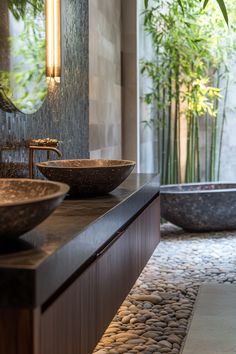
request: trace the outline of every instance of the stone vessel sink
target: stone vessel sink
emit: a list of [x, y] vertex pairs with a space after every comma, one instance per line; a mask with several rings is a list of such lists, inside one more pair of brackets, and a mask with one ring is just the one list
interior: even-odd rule
[[217, 183], [199, 183], [191, 184], [169, 185], [165, 185], [161, 187], [161, 216], [168, 221], [181, 227], [186, 230], [199, 232], [210, 231], [231, 230], [236, 229], [236, 183]]
[[0, 241], [8, 241], [16, 238], [30, 230], [36, 226], [49, 216], [62, 201], [69, 189], [69, 186], [61, 183], [46, 181], [26, 179], [0, 179]]
[[43, 175], [50, 180], [67, 183], [70, 187], [70, 194], [84, 197], [107, 194], [113, 190], [123, 182], [130, 174], [135, 166], [135, 162], [124, 160], [101, 160], [78, 159], [76, 160], [60, 160], [43, 162], [36, 165]]

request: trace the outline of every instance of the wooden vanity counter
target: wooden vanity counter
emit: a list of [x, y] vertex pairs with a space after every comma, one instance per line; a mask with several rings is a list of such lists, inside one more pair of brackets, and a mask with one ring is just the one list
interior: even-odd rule
[[91, 353], [152, 254], [160, 239], [160, 216], [159, 177], [154, 175], [140, 174], [132, 174], [122, 185], [109, 195], [86, 199], [66, 199], [63, 203], [49, 218], [36, 228], [22, 237], [16, 244], [0, 249], [0, 354], [87, 354]]

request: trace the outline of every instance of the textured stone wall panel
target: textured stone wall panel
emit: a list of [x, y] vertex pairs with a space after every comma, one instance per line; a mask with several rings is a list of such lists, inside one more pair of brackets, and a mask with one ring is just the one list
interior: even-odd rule
[[[50, 137], [59, 139], [61, 141], [60, 148], [63, 153], [63, 158], [84, 158], [89, 156], [88, 102], [88, 0], [61, 0], [62, 28], [62, 75], [60, 84], [50, 83], [48, 95], [43, 105], [38, 112], [32, 115], [16, 114], [12, 114], [6, 113], [0, 110], [0, 176], [8, 176], [10, 165], [11, 174], [15, 167], [18, 176], [21, 175], [19, 168], [21, 168], [23, 175], [27, 175], [26, 169], [28, 160], [28, 153], [25, 142], [32, 138], [37, 138]], [[45, 155], [36, 154], [41, 159], [46, 159]]]

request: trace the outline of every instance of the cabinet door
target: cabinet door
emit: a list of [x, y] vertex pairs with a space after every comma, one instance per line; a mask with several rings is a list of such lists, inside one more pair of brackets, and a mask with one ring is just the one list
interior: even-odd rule
[[160, 210], [159, 197], [157, 198], [120, 234], [118, 238], [104, 249], [93, 264], [88, 267], [45, 311], [42, 315], [41, 322], [41, 354], [86, 354], [91, 353], [121, 304], [129, 292], [159, 242], [160, 236], [159, 228], [161, 223], [159, 218]]

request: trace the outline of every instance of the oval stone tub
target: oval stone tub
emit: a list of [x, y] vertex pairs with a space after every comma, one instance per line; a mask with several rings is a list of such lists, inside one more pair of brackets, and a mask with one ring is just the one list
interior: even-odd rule
[[165, 185], [161, 187], [161, 216], [166, 220], [189, 231], [199, 232], [208, 231], [215, 231], [236, 229], [236, 183], [211, 182], [209, 183], [197, 183], [189, 184]]

